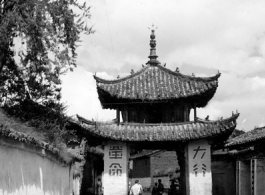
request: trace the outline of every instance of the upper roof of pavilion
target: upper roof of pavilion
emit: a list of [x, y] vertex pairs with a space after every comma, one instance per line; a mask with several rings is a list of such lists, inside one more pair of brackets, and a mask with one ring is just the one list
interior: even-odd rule
[[146, 102], [176, 100], [180, 100], [189, 99], [196, 104], [197, 107], [204, 107], [213, 96], [218, 86], [218, 79], [221, 74], [219, 73], [211, 77], [198, 77], [181, 74], [177, 67], [176, 71], [172, 71], [166, 68], [157, 60], [156, 49], [156, 44], [154, 30], [152, 30], [150, 44], [151, 45], [149, 60], [138, 72], [131, 71], [131, 75], [113, 80], [106, 80], [93, 75], [96, 81], [99, 98], [103, 108], [115, 109], [117, 104], [129, 102]]

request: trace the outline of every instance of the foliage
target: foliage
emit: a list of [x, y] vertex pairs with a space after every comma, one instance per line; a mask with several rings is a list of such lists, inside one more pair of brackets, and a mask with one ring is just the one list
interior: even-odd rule
[[60, 87], [61, 81], [59, 77], [62, 74], [76, 66], [76, 51], [77, 45], [80, 40], [80, 34], [84, 33], [88, 34], [93, 33], [92, 28], [87, 27], [86, 21], [90, 18], [90, 8], [85, 3], [81, 5], [77, 0], [0, 0], [0, 104], [10, 106], [18, 104], [26, 99], [30, 99], [43, 105], [48, 104], [48, 102], [59, 102], [61, 96], [60, 91]]
[[46, 102], [44, 106], [41, 105], [30, 100], [26, 100], [18, 104], [11, 106], [5, 106], [3, 107], [9, 115], [18, 118], [23, 122], [26, 122], [30, 126], [34, 127], [40, 131], [41, 133], [45, 135], [46, 141], [53, 144], [57, 147], [75, 137], [75, 132], [65, 129], [69, 118], [64, 115], [65, 107], [64, 105], [58, 103], [54, 104], [53, 102]]
[[69, 70], [73, 70], [76, 65], [76, 49], [82, 33], [88, 34], [93, 33], [92, 28], [87, 26], [86, 22], [90, 17], [90, 7], [85, 4], [81, 4], [76, 0], [0, 0], [0, 105], [11, 115], [18, 117], [30, 125], [42, 130], [50, 142], [54, 143], [62, 141], [68, 138], [71, 133], [65, 131], [65, 126], [67, 119], [64, 114], [65, 108], [59, 101], [61, 97], [60, 76]]
[[69, 70], [73, 70], [76, 65], [76, 51], [77, 45], [80, 40], [80, 33], [88, 34], [93, 33], [92, 28], [87, 27], [86, 23], [90, 16], [90, 8], [85, 3], [81, 5], [77, 0], [0, 0], [0, 104], [9, 114], [17, 117], [45, 133], [47, 140], [53, 143], [64, 141], [68, 139], [71, 133], [67, 132], [65, 128], [67, 121], [64, 113], [65, 107], [59, 102], [61, 97], [60, 76]]

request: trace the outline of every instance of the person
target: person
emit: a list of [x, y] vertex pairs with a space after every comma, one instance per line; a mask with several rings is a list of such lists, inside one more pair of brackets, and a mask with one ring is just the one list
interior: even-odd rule
[[150, 195], [158, 195], [158, 185], [156, 181], [155, 184], [152, 190], [152, 194]]
[[158, 195], [162, 195], [164, 191], [164, 186], [161, 181], [161, 179], [158, 179]]
[[172, 181], [171, 179], [170, 191], [170, 195], [176, 195], [177, 193], [177, 185], [174, 179]]
[[142, 187], [140, 183], [139, 184], [139, 180], [135, 180], [135, 184], [131, 187], [130, 191], [130, 195], [141, 195], [142, 193]]
[[100, 178], [99, 177], [96, 185], [96, 195], [102, 195], [103, 194], [102, 187], [102, 183]]

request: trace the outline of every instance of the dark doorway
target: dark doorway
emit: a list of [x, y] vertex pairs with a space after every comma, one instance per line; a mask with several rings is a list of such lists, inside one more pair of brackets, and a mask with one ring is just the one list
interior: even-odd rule
[[225, 178], [225, 174], [223, 173], [213, 173], [213, 195], [227, 195], [226, 193]]

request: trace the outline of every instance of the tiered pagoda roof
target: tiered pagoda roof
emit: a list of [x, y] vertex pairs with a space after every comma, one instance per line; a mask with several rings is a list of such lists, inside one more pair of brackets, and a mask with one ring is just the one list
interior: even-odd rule
[[140, 102], [145, 101], [149, 102], [156, 101], [173, 100], [177, 100], [181, 99], [188, 98], [196, 99], [197, 105], [199, 107], [204, 107], [213, 96], [215, 93], [218, 86], [218, 78], [220, 77], [220, 73], [212, 77], [207, 77], [207, 78], [187, 76], [177, 72], [174, 72], [159, 65], [154, 66], [150, 65], [147, 65], [138, 72], [124, 78], [115, 80], [105, 80], [95, 76], [93, 77], [96, 79], [98, 92], [100, 101], [104, 108], [115, 108], [115, 103], [128, 102]]
[[231, 117], [226, 119], [213, 121], [205, 121], [201, 120], [196, 122], [174, 123], [149, 124], [137, 123], [101, 123], [93, 121], [89, 121], [79, 116], [78, 117], [79, 121], [75, 123], [81, 126], [84, 131], [89, 134], [102, 139], [106, 139], [119, 141], [136, 142], [151, 141], [149, 142], [164, 141], [185, 141], [198, 139], [205, 138], [212, 138], [221, 135], [230, 135], [236, 126], [236, 120], [240, 114], [233, 114]]
[[150, 45], [151, 46], [149, 60], [138, 72], [132, 72], [131, 75], [113, 80], [107, 80], [100, 78], [95, 75], [94, 77], [96, 81], [99, 98], [103, 108], [115, 109], [118, 104], [131, 102], [152, 102], [157, 101], [161, 102], [164, 101], [185, 100], [189, 99], [190, 102], [195, 102], [197, 107], [204, 107], [213, 96], [215, 93], [218, 86], [218, 78], [220, 77], [220, 73], [217, 74], [211, 77], [200, 77], [190, 76], [179, 73], [178, 68], [176, 71], [172, 71], [166, 68], [157, 60], [157, 56], [155, 50], [156, 45], [155, 40], [154, 30], [152, 30]]

